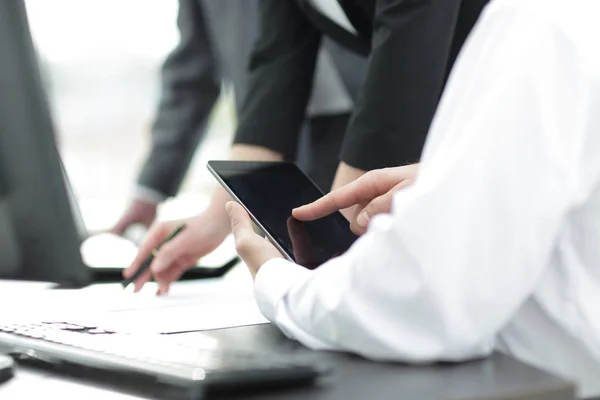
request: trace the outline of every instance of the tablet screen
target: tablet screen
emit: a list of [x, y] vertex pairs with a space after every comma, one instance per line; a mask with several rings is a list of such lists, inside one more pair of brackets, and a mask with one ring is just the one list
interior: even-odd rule
[[210, 161], [209, 166], [222, 182], [249, 211], [260, 225], [279, 246], [288, 257], [298, 264], [312, 269], [332, 258], [345, 252], [358, 237], [350, 231], [348, 222], [339, 211], [316, 221], [302, 222], [294, 219], [291, 215], [292, 209], [319, 199], [323, 194], [313, 182], [293, 163]]

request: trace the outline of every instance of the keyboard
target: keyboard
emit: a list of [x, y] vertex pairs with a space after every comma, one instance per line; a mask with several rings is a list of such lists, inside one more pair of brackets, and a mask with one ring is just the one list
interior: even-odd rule
[[199, 398], [204, 391], [221, 390], [225, 391], [308, 383], [314, 381], [324, 370], [320, 366], [295, 362], [275, 354], [234, 351], [192, 343], [178, 339], [176, 335], [122, 333], [106, 330], [101, 327], [60, 321], [49, 321], [32, 323], [0, 324], [0, 352], [11, 355], [19, 362], [48, 367], [70, 374], [82, 374], [93, 379], [98, 376], [105, 382], [108, 375], [121, 382], [131, 381], [132, 383], [180, 389], [187, 393], [188, 398]]

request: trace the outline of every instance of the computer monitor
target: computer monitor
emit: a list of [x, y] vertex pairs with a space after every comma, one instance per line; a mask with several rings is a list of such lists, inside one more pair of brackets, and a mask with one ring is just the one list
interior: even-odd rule
[[63, 172], [55, 141], [52, 120], [42, 84], [36, 55], [29, 28], [25, 6], [22, 0], [0, 1], [0, 278], [49, 281], [70, 287], [79, 287], [88, 284], [91, 278], [90, 269], [84, 266], [80, 251], [81, 240], [76, 227], [65, 184]]
[[[26, 11], [23, 0], [0, 1], [0, 279], [17, 279], [56, 282], [63, 287], [81, 287], [94, 282], [111, 282], [121, 280], [122, 266], [86, 265], [82, 258], [80, 246], [87, 233], [59, 156], [54, 138], [53, 126], [29, 29]], [[221, 251], [214, 252], [214, 263], [189, 269], [180, 279], [216, 278], [222, 276], [237, 264], [239, 259], [227, 251], [230, 246], [225, 244]], [[104, 253], [114, 252], [117, 248], [103, 245]]]

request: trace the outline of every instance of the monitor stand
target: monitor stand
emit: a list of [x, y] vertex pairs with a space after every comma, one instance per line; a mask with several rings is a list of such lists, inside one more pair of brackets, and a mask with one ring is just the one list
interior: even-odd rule
[[1, 184], [0, 185], [0, 277], [9, 277], [14, 275], [17, 273], [20, 263], [20, 255], [19, 250], [15, 236], [15, 232], [13, 228], [6, 198], [3, 194]]

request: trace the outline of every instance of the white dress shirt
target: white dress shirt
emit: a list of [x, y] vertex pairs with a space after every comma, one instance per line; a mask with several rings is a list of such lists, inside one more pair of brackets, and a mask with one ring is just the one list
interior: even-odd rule
[[488, 7], [459, 58], [430, 131], [418, 178], [412, 187], [395, 195], [392, 214], [375, 216], [367, 231], [348, 252], [311, 272], [280, 258], [265, 263], [256, 277], [255, 290], [260, 310], [289, 336], [314, 349], [348, 350], [376, 360], [396, 360], [421, 363], [439, 360], [463, 360], [487, 355], [497, 349], [578, 382], [583, 396], [600, 395], [600, 46], [599, 0], [497, 0]]
[[354, 104], [352, 99], [346, 88], [333, 59], [327, 49], [322, 46], [317, 57], [317, 61], [315, 73], [313, 80], [313, 86], [306, 113], [308, 117], [329, 116], [348, 113], [351, 112]]
[[313, 7], [322, 14], [327, 17], [333, 22], [350, 33], [357, 35], [357, 31], [349, 20], [343, 9], [339, 4], [338, 0], [311, 0], [310, 2]]
[[[312, 117], [333, 115], [351, 112], [354, 104], [342, 80], [331, 56], [323, 46], [318, 55], [315, 75], [313, 83], [313, 88], [307, 109], [307, 116]], [[344, 29], [353, 34], [357, 33], [337, 0], [311, 0], [312, 6], [319, 12]]]

